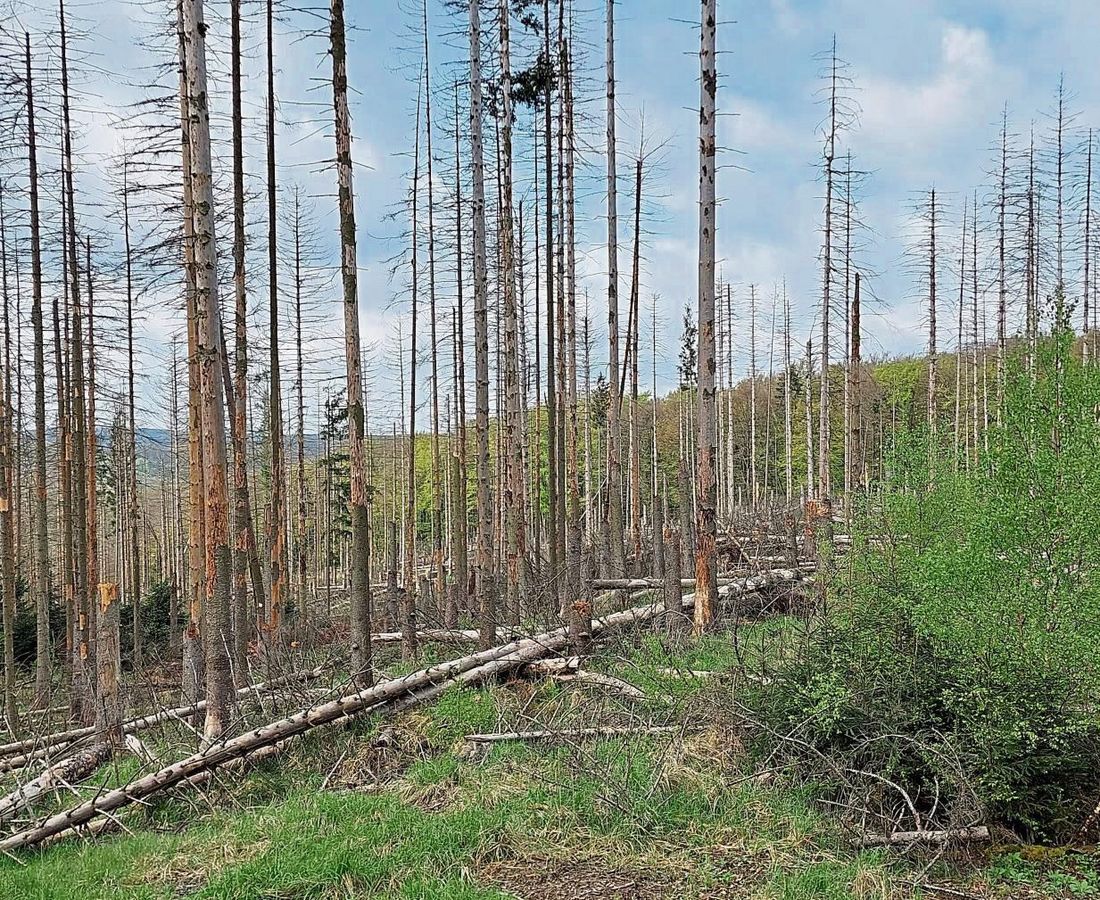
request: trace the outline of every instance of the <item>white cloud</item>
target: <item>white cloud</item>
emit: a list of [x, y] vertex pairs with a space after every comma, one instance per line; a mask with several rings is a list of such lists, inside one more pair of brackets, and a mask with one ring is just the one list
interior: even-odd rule
[[902, 153], [917, 152], [918, 145], [942, 140], [947, 132], [956, 127], [973, 124], [976, 118], [984, 120], [992, 92], [999, 89], [998, 68], [986, 33], [980, 29], [948, 22], [941, 33], [939, 68], [931, 77], [924, 80], [913, 80], [873, 74], [860, 78], [859, 100], [862, 110], [860, 135], [880, 146]]

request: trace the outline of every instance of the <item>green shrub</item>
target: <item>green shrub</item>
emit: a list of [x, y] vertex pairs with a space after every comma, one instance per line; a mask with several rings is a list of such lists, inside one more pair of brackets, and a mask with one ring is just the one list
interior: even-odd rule
[[[903, 788], [925, 814], [935, 809], [957, 825], [983, 818], [1007, 824], [1040, 839], [1072, 834], [1092, 809], [1100, 781], [1100, 722], [1095, 705], [1100, 689], [1100, 547], [1096, 537], [1096, 510], [1100, 508], [1100, 431], [1095, 412], [1100, 406], [1100, 374], [1071, 358], [1066, 338], [1042, 346], [1034, 378], [1026, 366], [1014, 364], [1009, 373], [1002, 426], [991, 429], [989, 450], [976, 466], [952, 459], [944, 446], [930, 451], [926, 432], [900, 435], [890, 459], [888, 480], [857, 515], [852, 552], [801, 657], [781, 668], [774, 684], [756, 694], [755, 705], [776, 734], [792, 734], [800, 741], [786, 741], [841, 782], [868, 771]], [[900, 792], [883, 787], [884, 803], [902, 804]]]

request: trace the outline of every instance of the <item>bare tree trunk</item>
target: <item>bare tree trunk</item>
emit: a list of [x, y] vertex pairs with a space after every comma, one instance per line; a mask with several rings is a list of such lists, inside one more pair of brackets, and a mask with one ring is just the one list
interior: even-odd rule
[[10, 309], [7, 244], [7, 224], [3, 202], [4, 188], [0, 185], [0, 270], [2, 292], [5, 364], [3, 374], [0, 378], [0, 605], [2, 609], [4, 686], [3, 697], [5, 718], [9, 732], [16, 734], [19, 730], [16, 700], [14, 637], [14, 625], [16, 609], [16, 551], [14, 506], [18, 505], [18, 495], [14, 495], [12, 380], [13, 368], [11, 361], [12, 327]]
[[183, 691], [185, 700], [195, 705], [203, 693], [205, 662], [202, 642], [206, 633], [204, 609], [207, 575], [204, 558], [206, 541], [203, 508], [205, 493], [205, 473], [203, 455], [203, 423], [200, 380], [198, 323], [196, 305], [195, 237], [191, 172], [191, 135], [183, 11], [183, 0], [179, 1], [178, 9], [183, 196], [183, 246], [187, 323], [188, 357], [188, 470], [189, 476], [188, 577], [188, 621], [183, 638]]
[[224, 401], [222, 389], [220, 324], [213, 202], [213, 192], [205, 40], [206, 29], [202, 0], [182, 0], [190, 159], [191, 215], [194, 231], [194, 307], [198, 353], [203, 445], [206, 593], [206, 715], [203, 738], [207, 743], [218, 740], [227, 729], [231, 696], [230, 643], [229, 622], [232, 559], [229, 542], [225, 439]]
[[850, 398], [851, 406], [851, 430], [850, 451], [852, 468], [851, 483], [853, 490], [859, 490], [864, 481], [864, 453], [862, 429], [861, 338], [861, 274], [857, 269], [855, 276], [850, 325], [851, 347], [849, 357]]
[[1006, 327], [1007, 305], [1006, 252], [1006, 223], [1008, 196], [1007, 191], [1008, 162], [1007, 155], [1007, 106], [1002, 119], [1000, 180], [998, 203], [998, 317], [997, 321], [998, 335], [997, 358], [997, 421], [999, 426], [1002, 422], [1004, 410], [1005, 372], [1007, 348], [1007, 331]]
[[495, 578], [492, 566], [493, 548], [493, 509], [490, 484], [489, 432], [488, 301], [486, 250], [484, 172], [482, 128], [480, 0], [469, 0], [470, 93], [470, 131], [473, 183], [472, 207], [473, 227], [476, 376], [477, 492], [478, 539], [477, 548], [477, 593], [480, 606], [480, 643], [483, 648], [490, 648], [496, 641], [496, 611]]
[[462, 193], [461, 174], [461, 117], [459, 111], [458, 85], [456, 81], [455, 92], [455, 182], [456, 254], [455, 362], [457, 435], [455, 485], [454, 495], [456, 504], [452, 522], [455, 546], [452, 554], [454, 605], [459, 614], [466, 612], [469, 605], [468, 590], [468, 521], [467, 416], [465, 382], [464, 282]]
[[937, 416], [936, 402], [937, 380], [937, 327], [936, 323], [937, 303], [936, 228], [936, 196], [934, 188], [930, 193], [929, 221], [930, 225], [929, 240], [929, 295], [928, 300], [929, 330], [927, 354], [928, 364], [927, 416], [929, 434], [929, 444], [930, 464], [937, 435]]
[[606, 99], [607, 169], [608, 267], [608, 317], [610, 398], [607, 428], [608, 469], [607, 473], [608, 495], [608, 514], [611, 547], [607, 548], [612, 577], [624, 575], [621, 454], [620, 447], [621, 436], [619, 414], [620, 407], [618, 293], [619, 284], [618, 251], [616, 121], [617, 114], [614, 45], [614, 0], [606, 0]]
[[129, 594], [133, 612], [132, 660], [134, 668], [139, 671], [142, 666], [142, 633], [140, 613], [141, 605], [141, 575], [138, 563], [139, 553], [136, 430], [136, 404], [133, 313], [134, 309], [131, 235], [130, 231], [128, 165], [124, 159], [123, 190], [123, 208], [126, 291], [129, 441], [128, 451], [129, 463], [129, 478], [127, 486], [129, 512], [128, 531], [130, 558], [129, 582], [124, 585], [124, 590]]
[[[557, 540], [558, 507], [562, 499], [558, 494], [557, 455], [558, 428], [555, 353], [555, 296], [553, 254], [555, 239], [553, 207], [552, 106], [552, 78], [546, 77], [545, 82], [544, 108], [545, 219], [546, 341], [547, 390], [546, 395], [547, 419], [547, 452], [549, 503], [548, 542], [551, 579], [557, 579], [561, 562]], [[550, 0], [543, 0], [544, 53], [548, 66], [551, 59], [550, 26]]]
[[831, 495], [831, 457], [830, 382], [830, 322], [831, 304], [833, 216], [834, 166], [837, 129], [837, 94], [838, 74], [835, 35], [833, 40], [830, 97], [829, 128], [826, 138], [824, 161], [825, 165], [826, 197], [824, 216], [824, 241], [821, 320], [822, 324], [820, 397], [818, 440], [818, 489], [822, 499], [828, 502]]
[[525, 566], [522, 475], [523, 468], [522, 451], [519, 357], [515, 272], [516, 260], [512, 206], [513, 200], [512, 121], [509, 8], [507, 0], [498, 3], [500, 75], [500, 144], [501, 148], [500, 179], [500, 243], [504, 334], [503, 361], [503, 384], [505, 411], [503, 423], [504, 477], [501, 487], [505, 522], [505, 556], [506, 572], [505, 605], [509, 624], [518, 624], [520, 617]]
[[270, 593], [264, 638], [266, 642], [277, 646], [281, 640], [287, 573], [286, 550], [286, 471], [284, 455], [284, 436], [279, 345], [279, 314], [277, 244], [276, 172], [274, 66], [273, 0], [266, 0], [266, 50], [267, 74], [266, 143], [268, 237], [269, 387], [269, 429], [271, 457], [271, 504], [268, 540]]
[[697, 479], [696, 598], [693, 629], [700, 634], [714, 626], [718, 603], [716, 552], [716, 516], [717, 488], [715, 476], [716, 435], [715, 402], [715, 168], [716, 146], [716, 0], [701, 0], [700, 91], [700, 189], [698, 309], [699, 346], [699, 395]]
[[579, 476], [579, 451], [576, 284], [575, 227], [575, 158], [576, 154], [572, 62], [572, 35], [564, 45], [562, 56], [562, 78], [564, 90], [565, 162], [565, 219], [567, 348], [566, 395], [567, 423], [565, 464], [567, 484], [567, 512], [566, 547], [569, 593], [569, 611], [573, 646], [580, 646], [587, 642], [591, 629], [592, 608], [588, 595], [588, 567], [585, 563], [584, 526]]
[[420, 150], [421, 96], [418, 90], [415, 131], [414, 169], [411, 185], [411, 257], [410, 261], [411, 313], [409, 362], [409, 398], [408, 415], [409, 431], [406, 461], [407, 485], [405, 522], [404, 603], [401, 613], [402, 655], [405, 660], [412, 660], [417, 656], [416, 626], [417, 615], [416, 604], [417, 587], [416, 578], [416, 504], [417, 496], [415, 458], [416, 426], [415, 422], [417, 353], [419, 269], [418, 262], [418, 195], [420, 175]]
[[[88, 329], [87, 333], [88, 371], [86, 463], [87, 491], [87, 541], [86, 545], [87, 591], [90, 630], [89, 641], [89, 679], [96, 666], [97, 644], [94, 637], [98, 632], [98, 609], [94, 603], [99, 579], [98, 519], [97, 510], [97, 423], [96, 400], [97, 382], [96, 373], [95, 313], [91, 265], [90, 238], [86, 238], [86, 277]], [[91, 693], [94, 701], [98, 688], [97, 682], [93, 680]]]
[[433, 585], [438, 615], [445, 615], [444, 553], [443, 548], [443, 494], [440, 443], [440, 414], [437, 327], [436, 269], [435, 248], [433, 155], [431, 101], [432, 97], [427, 4], [425, 0], [423, 8], [425, 75], [425, 111], [428, 237], [429, 307], [431, 351], [432, 409], [431, 461], [432, 469], [432, 569]]
[[785, 282], [783, 292], [784, 326], [784, 437], [785, 459], [785, 497], [789, 506], [793, 499], [793, 437], [791, 375], [792, 374], [791, 347], [790, 305]]
[[301, 236], [301, 214], [299, 189], [295, 186], [294, 200], [295, 324], [297, 403], [297, 441], [296, 496], [297, 516], [294, 566], [297, 574], [297, 613], [302, 631], [309, 630], [311, 616], [309, 587], [307, 581], [307, 550], [306, 546], [307, 516], [305, 452], [303, 342], [302, 321], [302, 288], [303, 282]]
[[358, 684], [372, 683], [370, 635], [371, 625], [369, 507], [371, 487], [366, 483], [364, 451], [364, 417], [357, 284], [356, 233], [353, 195], [350, 116], [348, 105], [346, 45], [343, 0], [331, 0], [330, 37], [332, 58], [340, 219], [341, 251], [349, 429], [348, 443], [351, 475], [351, 506], [352, 554], [351, 616], [352, 668]]
[[750, 359], [749, 382], [749, 428], [750, 432], [749, 451], [750, 507], [755, 511], [759, 498], [759, 490], [757, 466], [758, 451], [757, 444], [757, 390], [756, 341], [756, 308], [755, 285], [750, 285]]
[[233, 449], [233, 597], [231, 611], [233, 638], [233, 667], [239, 688], [248, 677], [247, 648], [255, 618], [249, 610], [248, 583], [251, 574], [255, 607], [260, 608], [265, 604], [253, 523], [248, 477], [247, 448], [248, 385], [247, 302], [245, 259], [245, 219], [241, 69], [241, 0], [231, 0], [231, 53], [233, 176], [233, 264], [235, 338], [232, 421], [231, 433]]
[[805, 495], [807, 499], [815, 496], [814, 479], [814, 451], [813, 428], [812, 389], [813, 370], [812, 339], [808, 339], [806, 345], [804, 388], [806, 459], [806, 491]]
[[25, 78], [28, 149], [32, 298], [32, 325], [34, 338], [35, 424], [34, 558], [33, 594], [36, 619], [35, 705], [40, 708], [48, 702], [51, 663], [48, 597], [49, 579], [47, 501], [44, 331], [42, 302], [43, 298], [39, 200], [39, 181], [30, 41], [29, 32], [25, 37]]

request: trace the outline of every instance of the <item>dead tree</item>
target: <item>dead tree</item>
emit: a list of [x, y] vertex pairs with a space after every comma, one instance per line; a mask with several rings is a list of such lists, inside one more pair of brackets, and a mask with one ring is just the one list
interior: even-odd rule
[[495, 579], [493, 569], [493, 509], [490, 480], [489, 435], [488, 298], [485, 216], [484, 162], [482, 130], [481, 64], [481, 37], [479, 0], [469, 0], [470, 95], [470, 133], [472, 168], [472, 192], [476, 393], [477, 477], [477, 510], [478, 530], [477, 553], [477, 595], [480, 606], [480, 644], [486, 649], [496, 642], [496, 612]]
[[45, 380], [43, 290], [39, 196], [39, 178], [30, 35], [25, 33], [25, 78], [28, 149], [32, 298], [32, 316], [35, 395], [35, 484], [33, 511], [34, 527], [34, 577], [32, 581], [36, 619], [36, 654], [35, 705], [41, 706], [47, 703], [50, 685], [50, 635], [48, 599], [49, 573], [47, 503]]
[[699, 395], [697, 476], [696, 599], [693, 627], [698, 634], [714, 626], [718, 602], [716, 555], [716, 519], [717, 487], [715, 473], [716, 452], [715, 341], [715, 171], [716, 145], [716, 0], [701, 0], [700, 91], [700, 184], [698, 304], [699, 350]]
[[370, 638], [371, 624], [369, 508], [371, 486], [367, 484], [364, 453], [364, 412], [361, 370], [357, 281], [356, 235], [353, 192], [350, 114], [348, 104], [346, 41], [343, 0], [331, 0], [330, 29], [330, 46], [333, 64], [333, 83], [340, 224], [346, 370], [346, 400], [348, 407], [348, 445], [351, 485], [351, 631], [352, 669], [359, 684], [370, 684], [372, 680]]
[[614, 47], [614, 0], [606, 0], [606, 99], [607, 169], [608, 267], [608, 295], [609, 385], [611, 391], [607, 426], [608, 490], [608, 514], [611, 546], [607, 548], [612, 575], [616, 577], [624, 575], [621, 450], [619, 378], [618, 265], [617, 172], [616, 139], [616, 90]]
[[279, 302], [277, 244], [274, 61], [274, 23], [273, 0], [266, 0], [266, 19], [267, 106], [266, 111], [266, 156], [268, 235], [269, 386], [269, 430], [271, 465], [271, 506], [268, 538], [270, 595], [268, 599], [268, 612], [264, 629], [264, 640], [276, 643], [280, 642], [287, 575], [286, 548], [286, 477], [284, 453], [284, 436], [279, 347]]

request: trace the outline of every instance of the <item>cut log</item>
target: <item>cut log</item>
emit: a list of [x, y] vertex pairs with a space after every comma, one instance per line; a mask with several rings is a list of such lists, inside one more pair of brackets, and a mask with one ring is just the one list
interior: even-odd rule
[[495, 743], [515, 741], [557, 741], [590, 739], [620, 736], [666, 734], [683, 732], [682, 726], [672, 725], [670, 726], [603, 726], [586, 728], [555, 730], [538, 730], [518, 732], [486, 733], [465, 735], [465, 741], [472, 743]]
[[646, 695], [643, 691], [627, 682], [612, 676], [580, 670], [570, 672], [563, 672], [550, 676], [555, 680], [591, 684], [608, 689], [624, 697], [634, 700], [646, 700]]
[[888, 835], [869, 835], [855, 840], [856, 846], [869, 848], [873, 847], [906, 845], [919, 843], [923, 844], [942, 845], [950, 843], [960, 843], [983, 842], [990, 840], [990, 832], [987, 826], [982, 825], [956, 829], [894, 832]]

